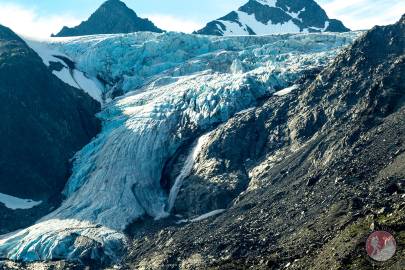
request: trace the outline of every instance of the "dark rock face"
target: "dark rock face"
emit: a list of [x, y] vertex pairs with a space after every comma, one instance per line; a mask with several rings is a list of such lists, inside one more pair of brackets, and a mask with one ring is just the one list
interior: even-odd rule
[[[254, 15], [256, 21], [262, 23], [264, 27], [272, 25], [284, 24], [290, 22], [297, 26], [300, 32], [306, 31], [311, 32], [319, 32], [323, 31], [330, 32], [345, 32], [350, 30], [344, 26], [342, 22], [333, 19], [329, 19], [324, 10], [313, 0], [304, 0], [300, 1], [290, 0], [278, 0], [275, 6], [270, 6], [265, 3], [266, 1], [249, 0], [249, 2], [239, 8], [237, 13], [234, 11], [225, 16], [207, 24], [207, 26], [195, 33], [199, 34], [212, 35], [217, 35], [221, 36], [227, 33], [227, 30], [224, 22], [232, 22], [237, 24], [240, 28], [245, 30], [245, 34], [254, 35], [258, 34], [253, 31], [248, 21], [247, 23], [239, 16], [240, 12], [247, 15]], [[272, 34], [271, 32], [266, 34]]]
[[70, 160], [75, 153], [91, 140], [99, 132], [100, 124], [94, 115], [100, 110], [100, 105], [86, 94], [64, 83], [54, 76], [43, 63], [39, 56], [8, 28], [0, 26], [0, 123], [0, 138], [4, 143], [0, 152], [0, 192], [21, 198], [25, 198], [44, 201], [42, 205], [33, 209], [13, 211], [0, 204], [0, 235], [6, 231], [26, 226], [34, 220], [50, 210], [51, 205], [55, 203], [70, 174]]
[[[289, 269], [371, 269], [375, 266], [364, 251], [366, 237], [371, 233], [370, 226], [392, 231], [399, 247], [405, 246], [405, 191], [404, 187], [405, 167], [405, 74], [405, 22], [403, 18], [398, 24], [384, 27], [375, 27], [337, 57], [333, 64], [320, 73], [301, 81], [301, 88], [286, 96], [270, 98], [256, 109], [236, 116], [215, 130], [197, 160], [197, 166], [185, 181], [176, 210], [185, 215], [202, 214], [198, 203], [208, 205], [212, 202], [220, 202], [212, 207], [227, 207], [226, 212], [201, 222], [174, 225], [162, 230], [151, 231], [145, 236], [136, 236], [131, 253], [126, 260], [129, 267], [141, 268], [147, 265], [154, 269], [284, 269], [287, 264]], [[400, 247], [392, 260], [378, 265], [382, 269], [401, 269], [405, 262], [405, 251]], [[245, 191], [238, 196], [228, 192], [225, 202], [223, 192], [233, 186], [245, 187]]]
[[147, 31], [160, 33], [164, 31], [155, 26], [152, 22], [147, 19], [139, 18], [135, 12], [127, 7], [124, 3], [118, 0], [108, 0], [94, 13], [90, 17], [87, 21], [82, 22], [80, 25], [73, 28], [64, 27], [58, 34], [54, 35], [56, 37], [79, 36], [85, 35], [100, 34], [128, 33], [142, 31]]

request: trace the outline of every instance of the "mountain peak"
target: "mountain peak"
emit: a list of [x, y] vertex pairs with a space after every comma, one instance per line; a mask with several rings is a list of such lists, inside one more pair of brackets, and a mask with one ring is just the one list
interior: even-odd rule
[[202, 29], [196, 32], [197, 34], [220, 35], [256, 35], [277, 34], [307, 32], [341, 32], [350, 31], [340, 21], [331, 19], [330, 20], [325, 11], [313, 0], [303, 0], [299, 1], [289, 0], [249, 0], [246, 4], [240, 7], [237, 11], [233, 11], [225, 16], [209, 23]]
[[119, 0], [108, 0], [104, 2], [100, 7], [100, 8], [111, 7], [109, 8], [113, 7], [118, 8], [129, 9], [125, 3]]
[[19, 37], [10, 29], [9, 28], [2, 25], [0, 25], [0, 40], [6, 40], [10, 41], [12, 40], [21, 41], [22, 43], [22, 39]]
[[[94, 115], [99, 111], [100, 107], [98, 103], [80, 90], [72, 87], [59, 80], [45, 64], [38, 54], [23, 40], [9, 28], [0, 25], [0, 120], [3, 124], [0, 128], [0, 140], [8, 142], [3, 148], [0, 156], [1, 172], [0, 181], [1, 193], [22, 198], [40, 199], [47, 204], [56, 198], [66, 182], [70, 169], [69, 161], [75, 152], [82, 148], [99, 130], [99, 122]], [[27, 226], [32, 222], [48, 212], [50, 206], [38, 208], [29, 213], [4, 212], [4, 203], [0, 203], [0, 234], [4, 233], [4, 229], [16, 229], [23, 225]]]
[[399, 22], [399, 23], [404, 24], [405, 24], [405, 13], [401, 18]]
[[76, 36], [98, 34], [104, 34], [127, 33], [142, 31], [158, 32], [159, 33], [164, 32], [157, 27], [149, 20], [138, 17], [136, 13], [123, 2], [119, 0], [107, 0], [92, 14], [88, 20], [75, 27], [71, 28], [65, 26], [56, 36], [57, 37]]

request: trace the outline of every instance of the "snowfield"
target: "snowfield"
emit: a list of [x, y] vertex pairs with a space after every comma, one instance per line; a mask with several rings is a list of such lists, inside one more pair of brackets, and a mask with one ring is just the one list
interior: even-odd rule
[[[105, 35], [59, 39], [41, 43], [42, 50], [55, 51], [72, 59], [78, 71], [90, 78], [97, 78], [105, 84], [98, 89], [105, 102], [103, 110], [99, 115], [103, 122], [103, 130], [93, 141], [75, 155], [73, 173], [63, 192], [67, 198], [58, 209], [42, 219], [35, 225], [19, 232], [0, 239], [0, 257], [26, 261], [68, 258], [99, 257], [115, 260], [126, 242], [123, 230], [133, 221], [146, 215], [156, 219], [167, 217], [178, 191], [181, 187], [182, 175], [170, 195], [160, 187], [160, 178], [164, 165], [186, 141], [200, 139], [185, 165], [184, 174], [192, 170], [192, 163], [206, 139], [204, 135], [239, 112], [257, 105], [259, 99], [269, 96], [283, 88], [289, 90], [278, 94], [287, 94], [293, 84], [306, 70], [327, 65], [341, 48], [351, 43], [360, 33], [330, 34], [297, 34], [270, 36], [212, 37], [172, 33], [156, 34], [143, 32], [123, 35]], [[114, 99], [119, 93], [123, 96]]]
[[[272, 34], [295, 33], [300, 33], [301, 29], [291, 20], [284, 23], [273, 24], [271, 23], [265, 24], [261, 22], [257, 21], [254, 14], [249, 14], [240, 11], [236, 11], [238, 18], [238, 22], [229, 21], [221, 20], [216, 20], [221, 23], [225, 26], [224, 30], [221, 26], [218, 27], [223, 30], [222, 32], [224, 36], [228, 36], [249, 35], [249, 28], [254, 31], [255, 34], [260, 35]], [[308, 33], [308, 29], [304, 29], [304, 33]]]
[[92, 98], [102, 103], [102, 91], [103, 87], [96, 77], [91, 78], [83, 72], [75, 69], [69, 69], [69, 67], [63, 60], [57, 57], [62, 57], [69, 58], [68, 56], [55, 49], [54, 49], [49, 46], [47, 41], [31, 40], [26, 40], [27, 44], [42, 58], [45, 65], [49, 67], [52, 62], [56, 63], [60, 63], [63, 67], [60, 71], [53, 71], [53, 74], [66, 83], [74, 87], [82, 90], [89, 94]]
[[[326, 17], [324, 19], [323, 11], [320, 7], [315, 8], [310, 1], [297, 1], [301, 3], [291, 1], [263, 0], [251, 0], [237, 10], [230, 13], [225, 16], [213, 21], [208, 24], [202, 33], [207, 33], [224, 36], [255, 35], [270, 35], [292, 33], [308, 33], [329, 31], [330, 26], [336, 25], [336, 22]], [[323, 18], [324, 22], [314, 21], [311, 17], [318, 18]], [[343, 26], [338, 26], [343, 32], [347, 31]], [[302, 9], [297, 11], [297, 3]], [[336, 29], [334, 26], [332, 29]]]

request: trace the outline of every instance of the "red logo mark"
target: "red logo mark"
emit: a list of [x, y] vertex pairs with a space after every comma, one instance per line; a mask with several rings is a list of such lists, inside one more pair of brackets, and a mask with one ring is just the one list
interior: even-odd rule
[[384, 231], [374, 231], [369, 237], [366, 243], [366, 249], [368, 254], [373, 260], [381, 262], [387, 261], [392, 258], [395, 254], [397, 245], [395, 240], [393, 236], [389, 233]]

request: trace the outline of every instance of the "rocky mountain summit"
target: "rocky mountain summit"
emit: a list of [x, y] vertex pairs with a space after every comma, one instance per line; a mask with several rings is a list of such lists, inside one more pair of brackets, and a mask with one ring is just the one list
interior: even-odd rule
[[345, 27], [341, 21], [329, 18], [324, 10], [313, 0], [302, 0], [298, 1], [292, 0], [249, 0], [246, 4], [240, 7], [237, 11], [233, 11], [223, 17], [208, 23], [203, 29], [196, 31], [197, 34], [225, 36], [232, 35], [261, 35], [290, 33], [309, 32], [344, 32], [350, 30]]
[[119, 0], [107, 0], [92, 14], [88, 20], [75, 27], [71, 28], [65, 26], [58, 34], [53, 36], [57, 37], [78, 36], [100, 34], [128, 33], [142, 31], [147, 31], [160, 33], [164, 31], [157, 27], [149, 20], [138, 17], [136, 13], [125, 5], [126, 4]]
[[99, 104], [81, 91], [67, 85], [54, 76], [38, 55], [20, 38], [9, 29], [0, 25], [0, 120], [2, 124], [0, 128], [0, 138], [5, 142], [0, 152], [0, 235], [24, 227], [25, 227], [51, 210], [52, 205], [56, 203], [69, 176], [71, 168], [70, 160], [77, 151], [91, 140], [97, 133], [99, 129], [99, 121], [95, 118], [95, 114], [100, 108]]

